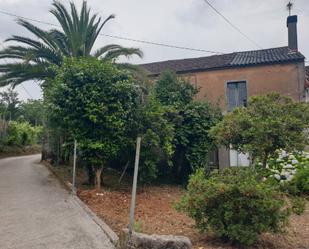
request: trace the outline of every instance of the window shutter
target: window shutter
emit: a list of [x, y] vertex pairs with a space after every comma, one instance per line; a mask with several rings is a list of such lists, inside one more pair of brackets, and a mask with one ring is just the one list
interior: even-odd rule
[[228, 111], [232, 111], [237, 105], [237, 91], [236, 84], [232, 83], [228, 83], [227, 86], [227, 91]]
[[246, 106], [247, 102], [247, 91], [246, 82], [239, 82], [238, 85], [238, 96], [239, 100], [238, 98], [239, 103], [238, 106]]

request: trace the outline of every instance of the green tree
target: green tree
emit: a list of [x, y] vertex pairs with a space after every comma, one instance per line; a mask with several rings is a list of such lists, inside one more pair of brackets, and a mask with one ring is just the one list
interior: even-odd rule
[[[151, 94], [141, 109], [139, 116], [139, 123], [140, 127], [139, 134], [142, 134], [142, 142], [140, 164], [140, 170], [139, 177], [141, 181], [149, 183], [155, 180], [159, 177], [170, 173], [172, 166], [172, 156], [174, 152], [173, 138], [175, 134], [174, 125], [168, 120], [169, 110], [161, 105], [155, 97]], [[164, 166], [163, 168], [159, 169], [159, 164], [163, 162]]]
[[18, 93], [11, 88], [6, 91], [0, 93], [0, 99], [1, 111], [2, 117], [3, 117], [8, 120], [16, 120], [19, 115], [19, 107], [21, 102], [18, 97]]
[[122, 147], [126, 146], [127, 140], [126, 132], [128, 131], [127, 124], [131, 122], [133, 110], [136, 109], [137, 89], [134, 84], [132, 78], [124, 72], [119, 70], [109, 63], [104, 63], [95, 59], [84, 59], [67, 59], [59, 70], [56, 78], [50, 86], [47, 93], [48, 99], [53, 106], [54, 111], [62, 118], [64, 123], [72, 137], [76, 138], [82, 153], [82, 158], [93, 166], [96, 173], [96, 186], [99, 190], [101, 186], [101, 177], [102, 171], [109, 161], [115, 158], [118, 154]]
[[263, 162], [263, 166], [265, 167], [270, 156], [275, 156], [276, 150], [283, 149], [287, 151], [302, 150], [308, 142], [308, 138], [304, 131], [309, 127], [309, 104], [296, 102], [289, 98], [283, 97], [276, 93], [267, 94], [267, 95], [251, 97], [247, 107], [238, 108], [224, 116], [224, 119], [211, 129], [211, 134], [219, 145], [231, 146], [240, 152], [248, 152], [252, 155], [253, 159], [257, 158]]
[[[106, 23], [115, 17], [113, 14], [104, 20], [96, 15], [91, 15], [86, 0], [83, 3], [79, 14], [74, 3], [70, 3], [71, 11], [67, 10], [64, 5], [57, 1], [53, 1], [53, 8], [50, 12], [57, 19], [60, 29], [43, 30], [22, 19], [18, 19], [18, 24], [27, 29], [36, 39], [14, 35], [5, 41], [15, 42], [0, 52], [0, 59], [15, 59], [18, 61], [11, 63], [4, 63], [0, 65], [0, 73], [1, 71], [0, 82], [1, 86], [11, 84], [15, 86], [27, 80], [44, 80], [55, 75], [55, 71], [51, 65], [58, 67], [63, 64], [64, 57], [85, 57], [92, 56], [107, 61], [115, 62], [121, 56], [128, 56], [135, 55], [142, 56], [142, 52], [136, 48], [127, 48], [114, 44], [109, 44], [93, 52], [93, 47], [101, 31]], [[133, 67], [122, 63], [122, 67], [132, 68]]]
[[28, 122], [32, 125], [34, 126], [43, 125], [44, 111], [44, 105], [42, 100], [29, 100], [26, 102], [24, 102], [20, 104], [20, 118]]
[[217, 123], [221, 118], [221, 111], [216, 107], [206, 101], [195, 101], [194, 98], [199, 90], [189, 82], [180, 78], [174, 72], [164, 72], [157, 81], [154, 89], [156, 98], [169, 112], [165, 115], [174, 128], [173, 141], [174, 156], [173, 154], [174, 177], [179, 181], [185, 181], [191, 172], [200, 167], [207, 167], [208, 161], [208, 154], [214, 147], [213, 139], [209, 135], [209, 129]]
[[222, 115], [220, 110], [217, 106], [212, 106], [209, 102], [205, 101], [200, 102], [192, 101], [192, 102], [183, 107], [179, 112], [179, 120], [181, 121], [176, 123], [175, 132], [175, 138], [174, 143], [176, 148], [174, 158], [175, 175], [177, 175], [179, 179], [186, 180], [189, 175], [195, 170], [201, 167], [208, 169], [209, 158], [208, 157], [209, 152], [216, 149], [214, 142], [208, 131], [222, 119]]
[[155, 85], [155, 93], [156, 97], [162, 105], [169, 106], [179, 107], [180, 108], [189, 103], [193, 101], [194, 96], [198, 93], [198, 89], [188, 82], [178, 77], [174, 72], [166, 71], [161, 74], [158, 80]]

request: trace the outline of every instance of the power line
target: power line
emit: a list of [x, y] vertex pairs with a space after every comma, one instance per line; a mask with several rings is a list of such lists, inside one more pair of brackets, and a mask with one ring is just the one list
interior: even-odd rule
[[132, 38], [125, 37], [113, 35], [104, 34], [100, 34], [100, 35], [113, 38], [120, 39], [124, 40], [137, 42], [147, 44], [172, 48], [178, 49], [195, 51], [200, 52], [204, 52], [218, 54], [224, 54], [223, 52], [213, 51], [202, 49], [192, 48], [180, 46], [175, 45], [167, 44], [156, 42], [149, 41], [136, 39]]
[[211, 4], [208, 0], [204, 0], [205, 3], [210, 7], [220, 16], [231, 26], [241, 34], [248, 40], [257, 47], [261, 49], [262, 49], [262, 46], [261, 46], [253, 40], [243, 32], [226, 17]]
[[30, 93], [25, 87], [23, 84], [23, 83], [20, 84], [21, 86], [24, 90], [30, 97], [31, 99], [35, 99], [34, 98]]
[[[175, 45], [158, 42], [151, 41], [132, 38], [121, 36], [101, 33], [100, 36], [104, 36], [106, 37], [113, 38], [121, 40], [131, 41], [145, 44], [158, 46], [170, 48], [185, 50], [188, 50], [198, 52], [202, 52], [216, 54], [224, 54], [223, 52], [201, 49]], [[0, 13], [5, 15], [35, 22], [51, 26], [57, 27], [61, 27], [61, 26], [51, 23], [30, 18], [17, 15], [6, 11], [0, 10]]]

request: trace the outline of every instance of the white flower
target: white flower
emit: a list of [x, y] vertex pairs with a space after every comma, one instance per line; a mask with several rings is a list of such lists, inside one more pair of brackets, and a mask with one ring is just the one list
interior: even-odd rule
[[292, 164], [297, 164], [298, 162], [298, 160], [297, 159], [293, 159], [292, 162]]
[[293, 175], [288, 175], [286, 178], [287, 181], [291, 181], [293, 179]]
[[296, 174], [296, 170], [295, 169], [291, 171], [291, 173], [292, 175]]
[[282, 158], [283, 158], [287, 156], [287, 155], [286, 151], [282, 150], [280, 155], [278, 156]]
[[278, 174], [275, 174], [274, 177], [275, 179], [280, 180], [281, 178], [282, 177]]
[[294, 169], [293, 165], [291, 164], [286, 164], [288, 165], [284, 166], [284, 169]]

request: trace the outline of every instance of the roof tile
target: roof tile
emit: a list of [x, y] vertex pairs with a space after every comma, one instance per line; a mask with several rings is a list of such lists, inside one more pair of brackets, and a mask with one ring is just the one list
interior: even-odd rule
[[173, 60], [143, 64], [141, 66], [148, 70], [151, 75], [157, 75], [166, 70], [170, 70], [179, 73], [183, 73], [187, 72], [196, 71], [227, 68], [234, 67], [241, 67], [255, 65], [272, 64], [289, 62], [296, 61], [302, 61], [305, 57], [299, 52], [290, 50], [288, 47], [278, 47], [280, 48], [275, 48], [251, 51], [239, 52], [232, 53], [228, 54], [216, 55], [205, 57], [193, 58], [189, 59]]

